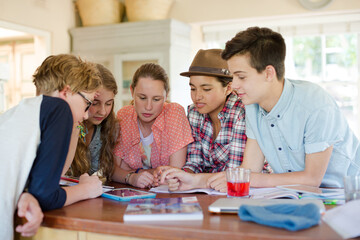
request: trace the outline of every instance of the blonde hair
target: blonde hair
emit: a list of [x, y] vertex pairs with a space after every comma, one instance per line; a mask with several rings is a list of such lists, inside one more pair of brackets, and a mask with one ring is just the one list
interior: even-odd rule
[[[107, 118], [102, 121], [101, 125], [101, 129], [100, 138], [102, 142], [99, 159], [99, 169], [103, 176], [108, 180], [110, 180], [114, 170], [114, 158], [113, 151], [116, 144], [116, 140], [117, 134], [119, 130], [117, 120], [113, 111], [114, 105], [113, 105], [110, 113]], [[71, 165], [71, 170], [67, 173], [73, 176], [77, 177], [85, 173], [89, 173], [90, 169], [91, 156], [89, 150], [84, 141], [80, 138], [76, 151], [74, 160]], [[107, 90], [112, 91], [116, 95], [118, 91], [117, 85], [114, 77], [110, 71], [101, 64], [97, 64], [96, 66], [99, 71], [102, 81], [102, 86]], [[88, 121], [86, 119], [83, 124], [86, 126]]]
[[54, 92], [63, 90], [68, 85], [73, 93], [82, 91], [89, 92], [96, 90], [101, 85], [101, 81], [98, 70], [95, 64], [84, 61], [78, 57], [70, 54], [60, 54], [58, 55], [52, 55], [46, 58], [40, 66], [38, 67], [33, 76], [33, 82], [36, 87], [36, 91], [37, 95], [41, 94], [50, 95]]

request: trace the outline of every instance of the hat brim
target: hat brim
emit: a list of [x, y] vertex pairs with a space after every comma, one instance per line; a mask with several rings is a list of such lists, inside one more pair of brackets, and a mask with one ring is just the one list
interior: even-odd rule
[[193, 71], [189, 71], [187, 72], [183, 72], [179, 74], [182, 76], [189, 77], [194, 75], [201, 76], [207, 76], [222, 77], [232, 79], [232, 76], [227, 75], [223, 74], [210, 73], [206, 72]]

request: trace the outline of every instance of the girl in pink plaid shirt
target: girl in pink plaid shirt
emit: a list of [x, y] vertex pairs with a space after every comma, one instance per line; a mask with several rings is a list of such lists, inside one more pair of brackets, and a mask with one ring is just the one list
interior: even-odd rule
[[132, 105], [124, 107], [118, 111], [117, 115], [120, 125], [120, 132], [114, 153], [118, 163], [112, 178], [113, 180], [125, 183], [142, 188], [153, 186], [155, 180], [153, 174], [154, 169], [163, 165], [181, 168], [185, 164], [187, 145], [193, 141], [190, 126], [183, 107], [176, 103], [166, 103], [166, 99], [169, 91], [169, 84], [167, 75], [162, 67], [156, 64], [149, 63], [143, 65], [135, 72], [130, 89], [134, 100]]

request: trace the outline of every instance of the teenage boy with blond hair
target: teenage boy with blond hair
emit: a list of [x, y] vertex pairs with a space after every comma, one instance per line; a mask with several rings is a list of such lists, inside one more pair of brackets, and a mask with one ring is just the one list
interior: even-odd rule
[[[251, 187], [271, 187], [279, 185], [298, 184], [327, 187], [342, 187], [344, 175], [354, 175], [359, 170], [360, 160], [359, 142], [349, 127], [347, 122], [333, 98], [329, 94], [316, 84], [306, 81], [291, 80], [284, 78], [285, 70], [284, 64], [286, 49], [284, 40], [280, 34], [267, 28], [253, 27], [239, 33], [227, 43], [222, 55], [223, 59], [227, 60], [228, 66], [233, 78], [232, 88], [236, 89], [246, 108], [246, 134], [248, 138], [245, 149], [243, 162], [241, 167], [252, 169], [251, 182]], [[261, 171], [265, 157], [275, 174], [262, 174]]]
[[88, 117], [87, 111], [101, 82], [98, 72], [94, 64], [88, 63], [72, 55], [63, 54], [47, 57], [34, 75], [34, 82], [37, 88], [37, 93], [45, 93], [50, 96], [42, 95], [22, 100], [17, 106], [0, 115], [0, 149], [3, 166], [0, 171], [0, 194], [2, 201], [0, 208], [1, 217], [0, 230], [0, 239], [12, 239], [13, 231], [13, 216], [18, 201], [25, 188], [38, 200], [43, 211], [62, 207], [84, 199], [98, 197], [102, 192], [101, 182], [96, 176], [92, 177], [85, 175], [81, 177], [78, 185], [72, 187], [60, 188], [59, 182], [68, 153], [71, 134], [76, 131], [78, 124]]

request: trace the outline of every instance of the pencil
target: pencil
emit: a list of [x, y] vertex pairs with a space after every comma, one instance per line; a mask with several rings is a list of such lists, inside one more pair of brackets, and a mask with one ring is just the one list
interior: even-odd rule
[[61, 176], [62, 181], [63, 180], [66, 180], [72, 182], [79, 183], [79, 180], [77, 179], [67, 177]]

